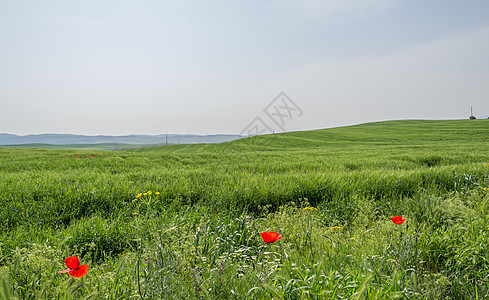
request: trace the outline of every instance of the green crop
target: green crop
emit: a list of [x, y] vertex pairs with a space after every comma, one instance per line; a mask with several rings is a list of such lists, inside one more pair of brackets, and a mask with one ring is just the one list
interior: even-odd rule
[[[371, 123], [339, 128], [258, 136], [220, 144], [179, 145], [116, 151], [0, 148], [0, 299], [325, 299], [475, 299], [489, 298], [489, 221], [487, 214], [489, 207], [489, 122], [485, 120], [431, 121], [411, 120]], [[85, 277], [76, 279], [56, 272], [64, 269], [64, 258], [77, 255], [91, 268]], [[266, 245], [260, 237], [262, 231], [276, 231], [282, 235], [281, 240]], [[391, 217], [401, 215], [408, 220], [401, 225], [393, 224]]]

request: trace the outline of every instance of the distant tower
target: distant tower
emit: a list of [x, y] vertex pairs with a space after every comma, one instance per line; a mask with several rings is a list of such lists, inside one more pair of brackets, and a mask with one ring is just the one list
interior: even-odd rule
[[473, 115], [473, 110], [471, 105], [471, 114], [469, 118], [469, 119], [473, 120], [477, 118]]

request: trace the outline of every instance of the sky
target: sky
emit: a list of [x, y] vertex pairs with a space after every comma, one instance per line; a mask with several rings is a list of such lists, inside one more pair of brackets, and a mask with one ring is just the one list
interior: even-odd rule
[[14, 1], [0, 0], [0, 132], [17, 134], [62, 133], [105, 135], [184, 133], [201, 134], [247, 134], [318, 129], [385, 120], [406, 119], [463, 119], [469, 117], [471, 105], [476, 117], [488, 117], [489, 108], [489, 0], [264, 0], [230, 1], [226, 0], [138, 1], [116, 0], [96, 1], [34, 0]]

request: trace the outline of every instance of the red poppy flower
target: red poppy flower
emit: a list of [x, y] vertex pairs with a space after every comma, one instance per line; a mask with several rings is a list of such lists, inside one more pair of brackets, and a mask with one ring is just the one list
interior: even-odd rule
[[273, 243], [281, 239], [282, 236], [279, 233], [271, 231], [272, 232], [262, 232], [260, 233], [263, 239], [266, 243]]
[[64, 273], [68, 272], [69, 275], [73, 277], [78, 278], [82, 277], [86, 275], [88, 271], [88, 267], [86, 264], [82, 265], [81, 266], [78, 257], [76, 257], [72, 256], [65, 259], [65, 263], [69, 269], [61, 271], [57, 272], [59, 273]]
[[393, 218], [392, 216], [392, 220], [395, 224], [399, 224], [399, 225], [403, 223], [403, 222], [407, 220], [404, 218], [403, 220], [402, 216], [394, 216]]

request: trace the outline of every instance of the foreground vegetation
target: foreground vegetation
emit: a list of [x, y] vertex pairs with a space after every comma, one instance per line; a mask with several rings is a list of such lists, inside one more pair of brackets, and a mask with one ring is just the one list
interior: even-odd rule
[[[431, 299], [489, 299], [488, 211], [489, 207], [489, 156], [488, 150], [489, 120], [457, 121], [392, 121], [323, 130], [261, 136], [221, 144], [169, 146], [122, 151], [74, 152], [70, 150], [0, 149], [0, 299], [233, 299], [376, 299], [380, 298]], [[65, 269], [64, 258], [76, 255], [89, 266], [88, 275], [76, 279], [57, 272]], [[282, 239], [272, 244], [265, 244], [258, 233], [273, 230], [282, 234]], [[401, 225], [394, 224], [390, 218], [400, 214], [408, 220]]]

